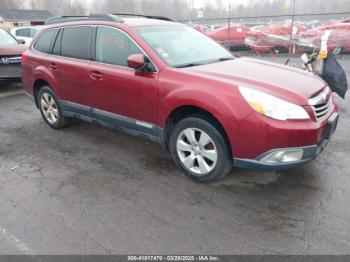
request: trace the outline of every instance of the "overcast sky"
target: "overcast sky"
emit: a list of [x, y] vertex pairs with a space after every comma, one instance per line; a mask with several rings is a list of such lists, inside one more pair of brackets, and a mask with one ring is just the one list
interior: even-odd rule
[[[227, 7], [230, 3], [232, 6], [236, 6], [242, 4], [246, 4], [250, 2], [250, 0], [223, 0], [227, 5]], [[208, 1], [202, 0], [193, 0], [194, 1], [194, 3], [195, 7], [199, 8], [203, 6], [206, 2], [210, 2], [212, 0], [206, 0]], [[191, 0], [189, 0], [189, 1], [193, 1]], [[165, 1], [167, 0], [163, 0]]]

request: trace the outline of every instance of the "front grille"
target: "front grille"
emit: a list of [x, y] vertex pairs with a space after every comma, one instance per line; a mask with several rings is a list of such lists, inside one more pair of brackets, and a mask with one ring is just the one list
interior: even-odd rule
[[315, 114], [317, 120], [320, 121], [321, 121], [327, 117], [331, 111], [333, 104], [333, 98], [331, 94], [329, 98], [329, 100], [325, 103], [311, 106]]
[[0, 79], [3, 78], [17, 78], [21, 77], [21, 64], [15, 64], [1, 65], [0, 63]]
[[21, 62], [21, 56], [0, 56], [0, 65], [3, 64], [1, 65], [14, 64], [20, 64]]

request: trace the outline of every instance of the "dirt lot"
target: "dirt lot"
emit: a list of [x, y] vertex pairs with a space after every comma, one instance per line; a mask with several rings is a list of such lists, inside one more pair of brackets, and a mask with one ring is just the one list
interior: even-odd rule
[[[277, 173], [266, 173], [237, 170], [220, 182], [208, 185], [195, 183], [183, 177], [173, 164], [168, 155], [156, 144], [93, 125], [80, 123], [61, 131], [55, 131], [46, 126], [30, 98], [23, 94], [20, 86], [11, 86], [0, 89], [0, 254], [196, 254], [350, 254], [350, 116], [349, 95], [347, 101], [337, 100], [340, 106], [341, 118], [338, 129], [328, 147], [317, 160], [298, 169]], [[343, 64], [350, 75], [350, 60], [343, 60]]]

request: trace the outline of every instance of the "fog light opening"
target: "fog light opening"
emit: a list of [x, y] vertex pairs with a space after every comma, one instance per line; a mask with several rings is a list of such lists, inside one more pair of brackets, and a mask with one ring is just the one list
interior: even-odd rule
[[303, 149], [294, 149], [292, 150], [285, 150], [275, 151], [271, 153], [264, 157], [261, 161], [264, 162], [271, 164], [288, 163], [296, 162], [302, 160], [304, 154]]

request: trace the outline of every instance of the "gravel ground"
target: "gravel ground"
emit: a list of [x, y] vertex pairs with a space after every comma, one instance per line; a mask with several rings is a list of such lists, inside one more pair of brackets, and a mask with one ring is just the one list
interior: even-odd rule
[[[345, 101], [337, 99], [342, 114], [338, 129], [328, 147], [316, 160], [300, 168], [283, 172], [266, 173], [253, 171], [235, 170], [224, 180], [209, 185], [196, 183], [183, 177], [173, 164], [169, 156], [156, 144], [97, 126], [81, 123], [60, 131], [55, 131], [46, 126], [31, 100], [22, 92], [20, 85], [0, 88], [0, 254], [203, 254], [350, 254], [350, 155], [349, 131], [350, 127], [350, 113], [349, 98]], [[350, 76], [350, 61], [343, 58], [342, 63]], [[276, 61], [285, 61], [284, 57]]]

